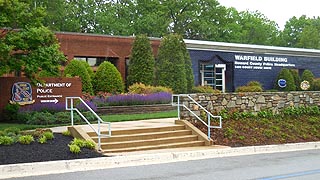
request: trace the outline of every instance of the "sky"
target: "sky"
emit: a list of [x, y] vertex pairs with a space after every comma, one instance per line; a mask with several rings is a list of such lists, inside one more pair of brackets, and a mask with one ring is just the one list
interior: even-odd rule
[[280, 29], [284, 29], [285, 24], [291, 17], [295, 16], [299, 18], [301, 15], [305, 15], [311, 18], [315, 16], [316, 17], [320, 16], [320, 0], [217, 0], [220, 4], [226, 7], [233, 7], [240, 11], [244, 11], [246, 10], [253, 11], [257, 10], [263, 14], [269, 19], [275, 21], [279, 25]]

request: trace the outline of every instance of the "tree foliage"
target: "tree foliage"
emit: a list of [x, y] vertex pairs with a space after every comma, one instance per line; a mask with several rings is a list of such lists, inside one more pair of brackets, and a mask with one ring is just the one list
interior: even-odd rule
[[107, 61], [105, 61], [101, 64], [100, 64], [95, 74], [93, 81], [94, 89], [95, 93], [100, 92], [120, 93], [122, 93], [124, 90], [124, 84], [120, 73], [114, 65]]
[[135, 83], [142, 83], [146, 85], [152, 85], [154, 82], [154, 75], [155, 61], [153, 55], [152, 48], [149, 40], [147, 36], [145, 35], [140, 35], [135, 38], [132, 49], [128, 70], [129, 73], [127, 77], [127, 85], [129, 86]]
[[60, 51], [58, 42], [53, 32], [51, 32], [48, 28], [43, 27], [41, 23], [45, 14], [42, 8], [32, 8], [29, 0], [7, 0], [5, 1], [0, 1], [0, 56], [0, 75], [7, 73], [23, 71], [25, 75], [33, 81], [37, 80], [39, 71], [45, 71], [50, 74], [54, 75], [58, 75], [59, 69], [59, 64], [65, 60], [64, 56]]
[[171, 34], [164, 37], [160, 44], [158, 55], [158, 59], [156, 63], [156, 85], [164, 86], [172, 88], [175, 93], [187, 93], [187, 83], [185, 63], [185, 53], [182, 49], [181, 44], [182, 46], [181, 38], [177, 35]]

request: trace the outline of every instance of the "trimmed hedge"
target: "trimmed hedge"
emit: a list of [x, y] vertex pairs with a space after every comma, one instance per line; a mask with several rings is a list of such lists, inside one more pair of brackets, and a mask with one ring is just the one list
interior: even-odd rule
[[120, 73], [115, 66], [111, 63], [107, 61], [105, 61], [101, 64], [100, 64], [95, 74], [93, 81], [94, 89], [95, 93], [100, 92], [120, 93], [124, 92], [124, 84]]

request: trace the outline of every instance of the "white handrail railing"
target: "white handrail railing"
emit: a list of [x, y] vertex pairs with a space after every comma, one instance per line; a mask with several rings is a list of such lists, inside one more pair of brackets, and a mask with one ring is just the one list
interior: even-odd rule
[[[210, 129], [213, 128], [222, 128], [222, 117], [220, 116], [215, 116], [213, 115], [206, 109], [193, 99], [190, 95], [184, 94], [173, 94], [172, 97], [172, 106], [177, 106], [178, 108], [178, 118], [180, 121], [180, 107], [186, 108], [190, 113], [191, 113], [208, 128], [208, 139], [210, 139], [211, 134]], [[180, 103], [180, 97], [186, 97], [188, 98], [200, 108], [207, 114], [207, 118], [208, 122], [207, 123], [203, 120], [189, 108], [185, 105]], [[219, 126], [211, 126], [211, 118], [219, 118]], [[177, 101], [174, 100], [175, 97], [177, 97]]]
[[[76, 111], [80, 116], [90, 127], [98, 136], [98, 149], [101, 150], [101, 136], [110, 137], [111, 137], [111, 124], [112, 123], [103, 121], [92, 109], [82, 98], [78, 97], [66, 97], [66, 110], [70, 110], [71, 112], [71, 124], [73, 127], [74, 123], [74, 116], [73, 112]], [[98, 120], [98, 129], [96, 129], [78, 109], [74, 107], [74, 99], [79, 99], [86, 107], [90, 112], [94, 114], [94, 115]], [[108, 134], [101, 134], [101, 123], [104, 124], [108, 124]], [[70, 99], [70, 108], [68, 104], [68, 103]]]

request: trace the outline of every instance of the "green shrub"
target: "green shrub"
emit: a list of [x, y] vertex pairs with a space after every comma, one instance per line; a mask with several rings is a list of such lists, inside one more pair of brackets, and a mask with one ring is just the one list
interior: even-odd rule
[[95, 143], [93, 141], [87, 140], [85, 142], [85, 146], [83, 147], [90, 149], [95, 149]]
[[221, 91], [216, 89], [214, 89], [210, 86], [195, 86], [197, 87], [193, 87], [191, 92], [194, 93], [208, 93], [217, 94], [221, 93]]
[[4, 134], [9, 135], [7, 134], [19, 135], [20, 133], [20, 129], [16, 127], [10, 127], [3, 130], [3, 132]]
[[43, 70], [38, 73], [38, 77], [42, 78], [55, 77], [60, 77], [59, 71], [60, 71], [57, 65], [57, 70], [56, 70], [52, 72], [48, 72], [50, 71]]
[[314, 78], [312, 85], [311, 85], [313, 89], [312, 90], [316, 91], [320, 91], [320, 78], [316, 78], [315, 80]]
[[12, 145], [14, 143], [14, 139], [12, 137], [6, 136], [0, 136], [0, 145]]
[[241, 86], [236, 89], [236, 92], [261, 92], [263, 91], [262, 84], [260, 82], [256, 81], [251, 81], [249, 82], [248, 82], [246, 86]]
[[94, 73], [92, 67], [90, 67], [90, 65], [85, 61], [80, 61], [85, 67], [89, 75], [91, 80], [93, 79], [94, 75]]
[[[289, 69], [285, 68], [282, 68], [277, 77], [275, 81], [274, 88], [281, 91], [295, 91], [296, 89], [296, 87], [293, 75], [291, 74], [293, 73], [290, 73]], [[286, 87], [283, 88], [279, 87], [278, 82], [279, 79], [283, 79], [286, 80]]]
[[18, 142], [21, 144], [31, 144], [32, 141], [33, 143], [34, 139], [32, 135], [23, 135], [25, 136], [21, 136], [18, 138]]
[[36, 137], [41, 137], [44, 133], [49, 132], [47, 133], [52, 133], [52, 130], [50, 129], [40, 128], [38, 128], [36, 129], [30, 133], [28, 133]]
[[69, 146], [68, 144], [70, 152], [75, 154], [79, 154], [81, 151], [80, 147], [78, 145], [74, 144], [70, 144]]
[[[70, 124], [71, 120], [71, 116], [70, 112], [58, 112], [53, 114], [54, 118], [54, 124]], [[77, 123], [81, 121], [81, 117], [78, 114], [74, 113], [73, 120], [74, 118], [74, 123]]]
[[298, 70], [294, 69], [290, 69], [290, 73], [292, 74], [294, 81], [295, 87], [296, 85], [296, 90], [300, 90], [300, 85], [301, 81]]
[[256, 86], [241, 86], [237, 88], [236, 91], [237, 92], [261, 92], [263, 91], [262, 87]]
[[62, 135], [67, 136], [71, 136], [71, 132], [67, 130], [65, 131], [64, 132], [63, 130]]
[[50, 140], [54, 139], [54, 134], [51, 132], [47, 132], [49, 131], [45, 132], [41, 135], [45, 137], [46, 137], [47, 140]]
[[38, 138], [38, 142], [41, 144], [47, 143], [47, 139], [46, 136], [42, 136]]
[[161, 86], [156, 86], [146, 85], [142, 83], [134, 83], [133, 85], [129, 86], [128, 91], [133, 94], [151, 94], [155, 93], [164, 92], [173, 93], [172, 89], [170, 88], [165, 87]]
[[16, 103], [12, 104], [8, 103], [4, 108], [2, 113], [2, 117], [0, 121], [3, 120], [1, 121], [12, 122], [17, 121], [18, 117], [18, 113], [20, 108], [20, 105]]
[[313, 74], [310, 70], [304, 70], [301, 77], [301, 81], [308, 81], [310, 83], [310, 87], [309, 90], [311, 90], [314, 88], [312, 87], [314, 78], [315, 78]]
[[149, 85], [153, 84], [154, 80], [154, 72], [155, 62], [150, 41], [146, 35], [138, 35], [137, 37], [136, 35], [134, 42], [133, 41], [132, 52], [130, 58], [128, 69], [127, 84], [129, 86], [135, 83], [141, 83]]
[[71, 61], [65, 68], [64, 72], [64, 76], [69, 77], [75, 77], [77, 76], [81, 78], [82, 86], [82, 91], [85, 92], [92, 94], [93, 92], [92, 84], [90, 76], [85, 66], [81, 61], [77, 60], [71, 60]]
[[106, 61], [99, 65], [99, 66], [95, 74], [93, 81], [94, 89], [95, 93], [100, 92], [120, 93], [122, 93], [124, 90], [124, 84], [120, 73], [114, 65], [109, 62]]
[[53, 124], [55, 123], [55, 119], [54, 115], [50, 114], [52, 113], [44, 112], [38, 112], [34, 113], [33, 117], [27, 121], [27, 124], [34, 125], [48, 125]]
[[74, 138], [72, 142], [71, 140], [71, 144], [74, 145], [76, 145], [80, 147], [81, 148], [85, 147], [85, 140], [77, 138]]

